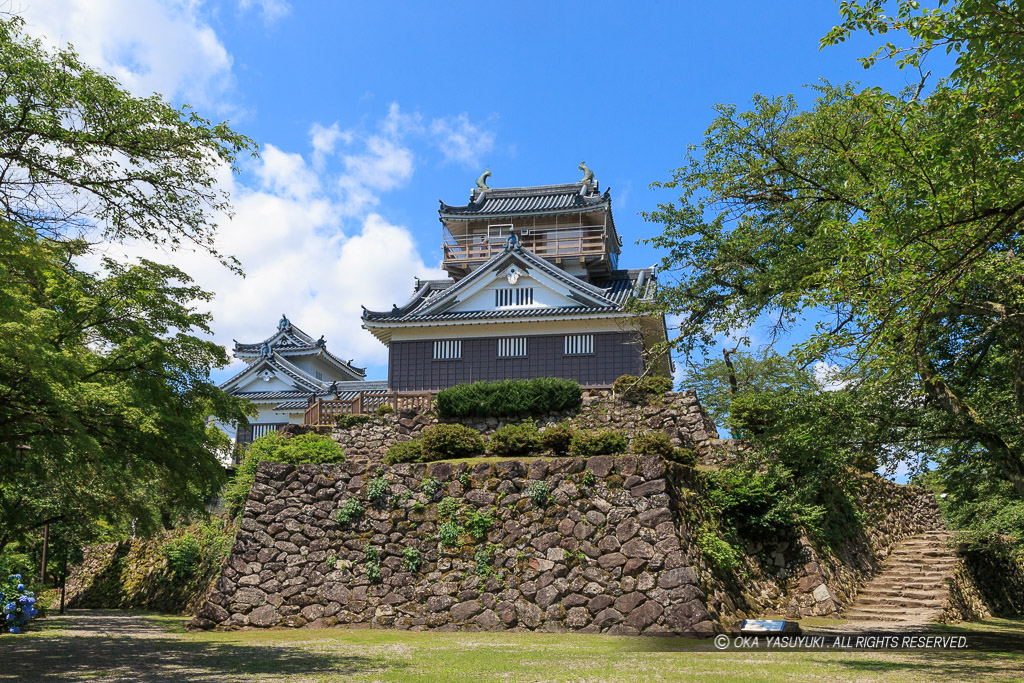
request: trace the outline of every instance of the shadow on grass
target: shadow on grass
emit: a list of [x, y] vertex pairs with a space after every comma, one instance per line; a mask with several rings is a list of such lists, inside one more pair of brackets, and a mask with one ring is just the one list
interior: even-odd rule
[[32, 636], [0, 637], [0, 648], [4, 661], [21, 663], [14, 669], [0, 669], [0, 680], [65, 681], [109, 679], [121, 681], [141, 681], [161, 683], [184, 683], [202, 681], [247, 681], [259, 676], [268, 676], [272, 681], [291, 676], [329, 675], [341, 678], [395, 667], [395, 662], [363, 656], [345, 656], [310, 651], [302, 647], [201, 641], [190, 641], [144, 625], [141, 634], [139, 619], [102, 619], [95, 634], [88, 633], [88, 626], [65, 630], [66, 622], [46, 620], [34, 625]]

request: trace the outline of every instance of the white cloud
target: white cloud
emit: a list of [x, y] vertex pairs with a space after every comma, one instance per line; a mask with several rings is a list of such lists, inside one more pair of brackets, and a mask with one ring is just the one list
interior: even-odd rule
[[395, 189], [405, 184], [412, 177], [414, 169], [414, 159], [411, 150], [395, 141], [381, 136], [373, 135], [364, 141], [364, 150], [356, 154], [345, 155], [342, 159], [346, 172], [338, 178], [337, 185], [342, 194], [339, 208], [346, 215], [353, 216], [361, 213], [379, 202], [379, 193]]
[[51, 47], [72, 45], [85, 63], [118, 79], [121, 84], [136, 95], [148, 96], [156, 92], [171, 100], [179, 99], [206, 108], [216, 108], [222, 113], [231, 108], [224, 104], [224, 93], [233, 85], [232, 58], [210, 25], [199, 14], [200, 3], [194, 1], [160, 2], [156, 0], [45, 0], [21, 0], [19, 13], [25, 18], [28, 31]]
[[850, 380], [841, 379], [842, 374], [842, 370], [839, 366], [828, 363], [824, 361], [819, 361], [814, 364], [813, 369], [815, 379], [823, 391], [836, 391], [842, 389], [850, 384]]
[[307, 198], [321, 187], [317, 176], [307, 165], [301, 155], [294, 153], [286, 153], [269, 143], [263, 146], [261, 153], [262, 163], [256, 167], [256, 174], [260, 179], [264, 188], [281, 195], [302, 199]]
[[465, 112], [456, 116], [435, 119], [431, 122], [430, 129], [435, 144], [443, 154], [447, 162], [453, 162], [472, 167], [479, 166], [481, 156], [494, 149], [495, 133], [472, 123]]
[[291, 8], [290, 4], [284, 0], [239, 0], [238, 6], [240, 10], [245, 11], [258, 6], [261, 18], [265, 25], [269, 25], [284, 17], [290, 12]]
[[311, 127], [309, 132], [311, 143], [313, 147], [313, 164], [315, 169], [323, 170], [327, 157], [333, 154], [338, 142], [350, 143], [354, 135], [348, 131], [341, 131], [336, 121], [329, 127], [325, 127], [317, 121]]

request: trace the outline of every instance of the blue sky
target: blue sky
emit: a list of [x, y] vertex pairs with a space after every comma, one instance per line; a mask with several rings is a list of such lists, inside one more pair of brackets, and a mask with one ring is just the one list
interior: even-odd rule
[[[867, 35], [819, 52], [818, 40], [838, 19], [837, 6], [829, 1], [590, 3], [355, 3], [271, 0], [180, 1], [136, 0], [21, 0], [29, 31], [52, 45], [72, 43], [86, 61], [115, 76], [135, 94], [161, 93], [176, 105], [190, 103], [209, 119], [224, 120], [261, 144], [261, 158], [242, 160], [239, 176], [221, 171], [222, 186], [234, 196], [235, 217], [221, 217], [220, 248], [239, 257], [248, 276], [240, 280], [201, 254], [166, 254], [218, 296], [212, 307], [217, 341], [257, 341], [270, 334], [282, 312], [315, 337], [325, 333], [330, 350], [368, 368], [368, 378], [385, 378], [387, 350], [359, 326], [360, 305], [385, 309], [409, 296], [414, 276], [438, 276], [440, 233], [436, 200], [464, 203], [476, 176], [488, 165], [493, 187], [577, 181], [577, 163], [585, 159], [603, 187], [611, 187], [617, 225], [625, 241], [623, 267], [652, 266], [659, 254], [632, 243], [658, 229], [637, 216], [672, 195], [647, 188], [681, 164], [687, 145], [699, 143], [718, 102], [746, 105], [752, 94], [812, 96], [803, 86], [822, 78], [899, 89], [915, 77], [885, 67], [865, 71], [856, 60], [877, 46]], [[129, 255], [146, 252], [143, 246], [128, 245]]]

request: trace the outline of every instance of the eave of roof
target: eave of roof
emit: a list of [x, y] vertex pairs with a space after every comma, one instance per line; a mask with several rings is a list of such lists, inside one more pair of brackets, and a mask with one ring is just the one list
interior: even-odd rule
[[481, 193], [475, 190], [468, 205], [450, 205], [440, 200], [439, 213], [441, 217], [456, 218], [465, 218], [480, 215], [494, 216], [499, 215], [517, 215], [533, 213], [550, 213], [597, 210], [610, 207], [610, 195], [608, 191], [599, 194], [597, 184], [572, 183], [555, 185], [507, 188], [490, 188]]

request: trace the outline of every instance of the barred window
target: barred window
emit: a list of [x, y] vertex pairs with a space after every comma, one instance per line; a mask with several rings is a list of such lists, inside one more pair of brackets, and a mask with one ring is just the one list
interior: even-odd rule
[[448, 360], [461, 359], [462, 344], [461, 340], [439, 340], [434, 342], [433, 349], [433, 356], [434, 360]]
[[315, 371], [315, 375], [317, 380], [321, 380], [323, 379], [323, 375], [322, 374], [320, 371]]
[[564, 339], [564, 355], [581, 355], [594, 353], [594, 334], [583, 334], [581, 335], [566, 335]]
[[507, 287], [495, 289], [495, 306], [499, 307], [532, 305], [534, 301], [533, 294], [534, 288], [514, 288]]
[[500, 358], [523, 357], [527, 356], [527, 337], [512, 337], [510, 338], [499, 338], [497, 356]]

